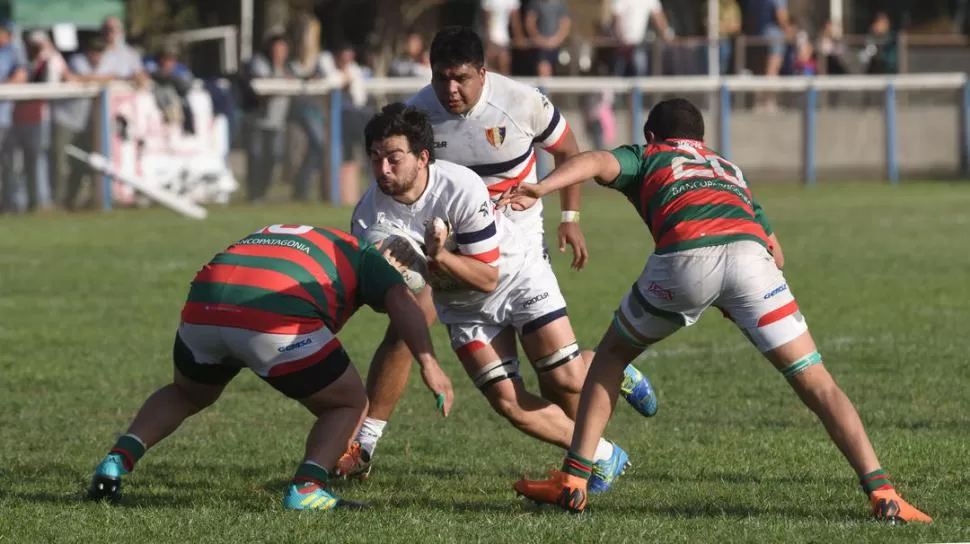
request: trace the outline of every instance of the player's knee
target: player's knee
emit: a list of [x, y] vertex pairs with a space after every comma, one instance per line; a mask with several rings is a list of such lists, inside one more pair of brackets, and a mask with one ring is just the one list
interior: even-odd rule
[[587, 369], [587, 364], [577, 343], [574, 342], [546, 356], [538, 359], [533, 363], [541, 382], [548, 388], [553, 388], [559, 391], [577, 393], [581, 392]]

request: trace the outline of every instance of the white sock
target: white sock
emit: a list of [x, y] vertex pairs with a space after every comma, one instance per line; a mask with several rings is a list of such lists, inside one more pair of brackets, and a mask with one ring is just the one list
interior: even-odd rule
[[357, 436], [357, 440], [360, 444], [362, 449], [367, 452], [370, 457], [372, 457], [378, 441], [381, 437], [387, 423], [388, 422], [368, 417], [365, 418]]
[[608, 459], [612, 456], [613, 452], [613, 444], [609, 442], [602, 438], [600, 438], [596, 449], [594, 454], [593, 461], [595, 462], [604, 460]]

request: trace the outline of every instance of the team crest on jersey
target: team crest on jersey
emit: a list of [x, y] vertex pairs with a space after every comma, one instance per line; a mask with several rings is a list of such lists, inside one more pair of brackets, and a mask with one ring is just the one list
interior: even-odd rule
[[506, 136], [506, 126], [500, 126], [496, 127], [485, 128], [486, 138], [492, 146], [497, 148], [501, 147], [505, 140]]

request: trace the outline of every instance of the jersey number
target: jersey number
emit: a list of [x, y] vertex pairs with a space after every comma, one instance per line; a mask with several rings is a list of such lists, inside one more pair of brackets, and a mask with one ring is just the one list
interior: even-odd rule
[[[728, 160], [716, 156], [704, 157], [697, 149], [689, 147], [684, 150], [692, 154], [692, 158], [678, 156], [672, 160], [673, 176], [675, 180], [681, 180], [687, 178], [710, 178], [723, 180], [743, 188], [748, 188], [740, 169]], [[729, 174], [728, 170], [734, 171]]]
[[300, 235], [305, 234], [313, 230], [314, 226], [300, 225], [291, 225], [277, 224], [266, 227], [262, 232], [269, 234], [277, 234]]

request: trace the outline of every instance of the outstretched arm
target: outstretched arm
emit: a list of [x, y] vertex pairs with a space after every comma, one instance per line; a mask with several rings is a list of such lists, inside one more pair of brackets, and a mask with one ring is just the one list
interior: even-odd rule
[[389, 288], [385, 296], [385, 306], [391, 322], [399, 337], [403, 339], [421, 367], [421, 375], [427, 387], [435, 395], [443, 415], [447, 415], [454, 400], [451, 382], [441, 369], [436, 358], [425, 315], [412, 294], [406, 286], [400, 284]]
[[567, 161], [538, 183], [533, 185], [527, 184], [521, 184], [503, 194], [498, 203], [499, 206], [511, 205], [514, 210], [521, 210], [529, 208], [541, 197], [564, 188], [580, 184], [594, 177], [599, 183], [608, 185], [618, 178], [621, 173], [621, 165], [613, 153], [606, 151], [588, 151], [577, 154]]

